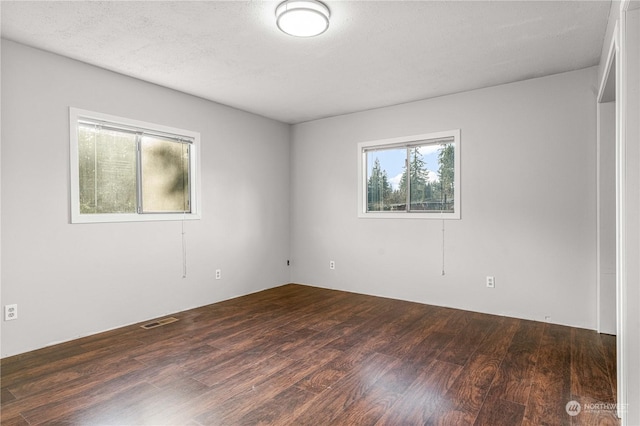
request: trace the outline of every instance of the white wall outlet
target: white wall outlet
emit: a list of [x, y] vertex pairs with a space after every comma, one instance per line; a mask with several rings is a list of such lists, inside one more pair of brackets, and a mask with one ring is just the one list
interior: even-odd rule
[[486, 279], [486, 287], [491, 288], [495, 288], [495, 277], [491, 276], [487, 276]]
[[18, 317], [18, 306], [17, 304], [13, 304], [11, 305], [5, 305], [4, 309], [5, 315], [5, 321], [16, 320]]
[[329, 268], [333, 270], [335, 269], [335, 261], [331, 260], [329, 263]]
[[215, 278], [216, 280], [220, 280], [221, 278], [221, 269], [216, 269], [215, 274]]

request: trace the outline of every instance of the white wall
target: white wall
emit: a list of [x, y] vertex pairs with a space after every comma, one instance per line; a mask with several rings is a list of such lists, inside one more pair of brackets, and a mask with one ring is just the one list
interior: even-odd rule
[[[280, 123], [5, 40], [2, 41], [2, 302], [19, 304], [19, 320], [2, 323], [2, 356], [8, 356], [85, 335], [241, 295], [290, 282], [286, 263], [289, 253], [289, 125]], [[68, 110], [70, 106], [201, 132], [203, 219], [186, 223], [188, 276], [182, 279], [181, 222], [163, 222], [99, 224], [69, 224], [69, 137]], [[221, 268], [223, 280], [214, 280], [215, 268]]]
[[615, 128], [616, 118], [616, 103], [614, 101], [598, 104], [598, 201], [598, 248], [599, 310], [598, 315], [599, 319], [598, 330], [602, 333], [615, 335], [617, 331], [616, 300], [616, 221], [615, 144], [616, 132]]
[[[292, 127], [291, 178], [293, 281], [338, 289], [543, 321], [547, 315], [553, 323], [596, 329], [596, 113], [595, 90], [597, 67], [444, 97], [300, 124]], [[357, 142], [461, 128], [462, 195], [461, 220], [446, 221], [445, 254], [446, 274], [441, 276], [441, 221], [432, 220], [357, 219]], [[485, 288], [486, 275], [496, 276], [496, 289]], [[329, 259], [337, 262], [335, 271], [328, 268]]]

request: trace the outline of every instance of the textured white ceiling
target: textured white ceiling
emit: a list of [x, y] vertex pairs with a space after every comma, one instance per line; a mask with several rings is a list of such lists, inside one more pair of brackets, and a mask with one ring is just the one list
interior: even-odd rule
[[289, 123], [294, 123], [433, 97], [588, 67], [598, 64], [611, 1], [326, 1], [332, 15], [329, 31], [316, 38], [304, 39], [287, 36], [276, 29], [274, 14], [278, 1], [72, 1], [1, 1], [2, 37], [9, 39], [241, 109]]

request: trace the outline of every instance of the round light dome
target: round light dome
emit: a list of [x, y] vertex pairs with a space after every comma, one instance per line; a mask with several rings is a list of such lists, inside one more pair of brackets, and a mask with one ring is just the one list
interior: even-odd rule
[[329, 19], [330, 13], [328, 8], [321, 2], [314, 0], [286, 0], [276, 8], [276, 22], [279, 29], [289, 35], [301, 37], [310, 37], [319, 35], [326, 31], [329, 25]]

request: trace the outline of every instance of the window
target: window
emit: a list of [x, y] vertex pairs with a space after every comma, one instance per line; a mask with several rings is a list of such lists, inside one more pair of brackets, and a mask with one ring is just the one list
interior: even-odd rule
[[70, 108], [70, 130], [71, 223], [200, 219], [198, 164], [199, 133], [87, 111]]
[[358, 143], [359, 157], [359, 216], [373, 218], [441, 218], [460, 219], [460, 129], [445, 132]]

